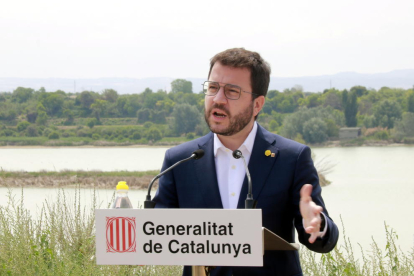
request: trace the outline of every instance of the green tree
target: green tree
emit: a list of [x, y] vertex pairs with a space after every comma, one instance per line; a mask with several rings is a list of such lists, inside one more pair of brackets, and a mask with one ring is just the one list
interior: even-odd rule
[[78, 95], [76, 99], [76, 103], [82, 107], [83, 116], [85, 116], [89, 115], [91, 111], [90, 108], [90, 107], [95, 100], [95, 99], [99, 97], [99, 94], [89, 91], [83, 91]]
[[414, 91], [412, 91], [408, 93], [407, 100], [407, 111], [413, 113], [414, 113]]
[[33, 95], [34, 89], [21, 87], [17, 87], [13, 92], [12, 96], [13, 100], [18, 102], [19, 103], [23, 103], [29, 100]]
[[396, 122], [395, 125], [395, 131], [393, 135], [397, 140], [400, 140], [406, 137], [414, 137], [414, 113], [410, 112], [405, 112], [402, 116], [402, 120]]
[[40, 134], [38, 134], [38, 130], [36, 126], [31, 124], [32, 125], [29, 125], [26, 129], [26, 136], [31, 137], [36, 137]]
[[171, 82], [171, 92], [174, 93], [182, 92], [185, 93], [193, 93], [192, 88], [192, 82], [184, 79], [175, 79], [175, 80]]
[[94, 103], [90, 106], [97, 121], [100, 122], [100, 119], [101, 115], [104, 111], [107, 105], [107, 101], [99, 99], [96, 99]]
[[307, 143], [321, 143], [327, 140], [328, 135], [327, 134], [327, 128], [326, 124], [322, 119], [318, 118], [313, 118], [304, 123], [303, 128], [303, 137]]
[[47, 124], [48, 117], [46, 112], [45, 111], [42, 111], [38, 112], [38, 115], [36, 119], [36, 123], [37, 125], [41, 125], [43, 126]]
[[356, 93], [357, 97], [361, 97], [369, 93], [369, 91], [365, 88], [367, 87], [361, 86], [355, 86], [350, 89], [351, 94], [352, 93]]
[[67, 109], [66, 108], [63, 112], [64, 117], [66, 117], [66, 120], [64, 121], [64, 125], [73, 125], [74, 121], [74, 115], [72, 111], [73, 110]]
[[335, 109], [341, 110], [342, 107], [341, 98], [336, 91], [328, 91], [327, 93], [323, 95], [323, 106], [330, 106]]
[[277, 121], [275, 120], [271, 120], [269, 123], [269, 130], [272, 131], [276, 131], [278, 129], [279, 125]]
[[148, 121], [150, 121], [151, 117], [151, 110], [147, 108], [145, 108], [138, 111], [137, 110], [137, 115], [138, 123], [142, 124]]
[[128, 115], [126, 116], [134, 117], [137, 115], [137, 111], [142, 107], [141, 98], [140, 100], [140, 95], [136, 94], [132, 94], [134, 95], [128, 95], [124, 106], [124, 112]]
[[186, 103], [182, 104], [175, 105], [172, 115], [174, 119], [172, 126], [173, 131], [178, 135], [184, 134], [190, 132], [194, 132], [196, 127], [200, 122], [200, 113], [196, 107]]
[[48, 136], [48, 139], [59, 139], [60, 137], [59, 133], [56, 131], [51, 132]]
[[96, 119], [94, 118], [90, 119], [87, 121], [87, 126], [91, 129], [95, 126], [96, 122]]
[[357, 124], [357, 117], [356, 117], [358, 110], [357, 99], [357, 95], [355, 92], [347, 93], [349, 92], [345, 89], [342, 93], [342, 106], [343, 106], [346, 123], [347, 127], [355, 127]]
[[60, 93], [58, 92], [48, 93], [44, 92], [45, 97], [41, 100], [41, 102], [46, 109], [48, 115], [53, 116], [58, 115], [61, 111], [63, 106], [64, 100], [64, 96]]
[[36, 108], [37, 109], [37, 113], [36, 124], [38, 125], [45, 126], [47, 123], [48, 118], [45, 107], [43, 105], [41, 102], [39, 102]]
[[7, 113], [7, 114], [5, 118], [6, 120], [11, 121], [15, 120], [17, 116], [17, 114], [16, 110], [12, 109], [10, 109]]
[[157, 141], [161, 139], [162, 138], [162, 134], [160, 130], [157, 127], [153, 126], [147, 131], [146, 138], [150, 141]]
[[321, 96], [319, 93], [312, 93], [312, 94], [306, 97], [305, 100], [306, 106], [309, 108], [311, 108], [319, 106], [321, 103], [320, 104], [321, 98], [320, 100]]
[[282, 135], [290, 139], [295, 139], [298, 133], [304, 136], [304, 123], [313, 118], [318, 118], [325, 122], [326, 121], [331, 120], [334, 122], [330, 123], [330, 128], [333, 129], [332, 123], [339, 127], [345, 125], [345, 121], [343, 113], [330, 107], [318, 107], [313, 109], [302, 108], [298, 111], [290, 115], [285, 117], [283, 121]]
[[116, 90], [110, 89], [105, 89], [103, 92], [103, 98], [107, 101], [112, 103], [116, 102], [118, 98], [118, 94]]
[[165, 124], [166, 122], [166, 116], [164, 111], [155, 111], [152, 113], [151, 120], [151, 121], [157, 124]]
[[400, 105], [399, 104], [399, 103], [394, 100], [384, 100], [376, 105], [374, 108], [374, 115], [379, 126], [386, 127], [390, 129], [394, 127], [394, 122], [399, 119], [401, 119], [402, 114], [402, 110]]
[[31, 112], [29, 111], [26, 115], [26, 117], [27, 121], [31, 123], [35, 123], [36, 121], [37, 116], [37, 112]]
[[17, 125], [17, 130], [20, 132], [24, 131], [30, 124], [30, 123], [26, 121], [21, 121], [23, 122], [19, 122]]

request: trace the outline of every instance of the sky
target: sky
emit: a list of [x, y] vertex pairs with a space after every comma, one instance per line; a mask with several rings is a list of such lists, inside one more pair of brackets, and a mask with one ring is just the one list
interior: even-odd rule
[[34, 1], [0, 0], [0, 78], [97, 78], [110, 77], [147, 78], [151, 77], [194, 78], [207, 77], [210, 57], [228, 48], [240, 47], [259, 52], [272, 68], [271, 77], [292, 77], [326, 75], [342, 72], [375, 73], [414, 68], [414, 0], [300, 0], [282, 1], [278, 0], [264, 1], [225, 0], [197, 1], [192, 0], [156, 1], [125, 0], [113, 1], [77, 0], [67, 1], [45, 0]]

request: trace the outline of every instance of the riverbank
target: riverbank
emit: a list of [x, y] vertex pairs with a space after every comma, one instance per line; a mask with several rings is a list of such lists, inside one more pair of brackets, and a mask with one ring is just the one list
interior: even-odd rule
[[[112, 172], [90, 171], [82, 171], [40, 172], [20, 172], [0, 171], [0, 187], [17, 187], [56, 188], [62, 188], [73, 187], [86, 188], [109, 189], [114, 189], [116, 185], [119, 181], [126, 181], [130, 188], [131, 189], [147, 189], [150, 182], [159, 172], [157, 171], [134, 172], [124, 171]], [[157, 183], [154, 184], [154, 189], [156, 189]]]
[[[64, 147], [73, 148], [107, 148], [111, 147], [128, 148], [145, 148], [152, 147], [150, 148], [165, 147], [172, 147], [183, 143], [190, 140], [183, 137], [181, 139], [176, 137], [176, 140], [160, 141], [154, 143], [142, 144], [138, 144], [130, 142], [124, 142], [120, 143], [109, 141], [76, 141], [76, 142], [65, 140], [47, 140], [44, 142], [37, 143], [36, 140], [30, 141], [26, 139], [23, 141], [18, 140], [12, 141], [0, 141], [0, 149], [21, 148], [60, 148]], [[367, 147], [390, 146], [392, 147], [397, 146], [407, 146], [414, 145], [411, 140], [407, 140], [406, 143], [397, 143], [392, 140], [385, 140], [369, 139], [364, 137], [348, 140], [337, 140], [327, 141], [323, 143], [306, 144], [311, 147], [324, 147], [328, 148], [339, 147]], [[304, 141], [298, 141], [302, 143]]]
[[[36, 172], [22, 172], [0, 171], [0, 187], [46, 188], [71, 188], [75, 187], [84, 188], [109, 189], [113, 189], [119, 181], [126, 181], [130, 189], [147, 189], [151, 181], [160, 171], [155, 171], [134, 172], [126, 171], [106, 172], [98, 171], [71, 171], [65, 170], [58, 172], [50, 172], [46, 171]], [[318, 174], [321, 186], [328, 186], [331, 182], [325, 178], [325, 172], [331, 169], [323, 167]], [[153, 188], [156, 189], [159, 181], [155, 181]]]

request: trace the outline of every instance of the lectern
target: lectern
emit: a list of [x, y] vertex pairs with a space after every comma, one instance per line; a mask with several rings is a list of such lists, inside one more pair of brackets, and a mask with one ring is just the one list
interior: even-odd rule
[[182, 265], [193, 266], [193, 275], [204, 275], [204, 266], [263, 266], [263, 258], [264, 250], [298, 250], [300, 245], [288, 242], [262, 226], [262, 215], [260, 209], [236, 209], [232, 210], [214, 209], [97, 209], [95, 213], [96, 217], [96, 259], [98, 265]]

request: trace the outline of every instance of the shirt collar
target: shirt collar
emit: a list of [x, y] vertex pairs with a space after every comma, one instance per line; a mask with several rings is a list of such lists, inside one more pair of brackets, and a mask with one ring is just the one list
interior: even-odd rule
[[[244, 148], [246, 150], [251, 154], [253, 148], [254, 142], [256, 136], [257, 130], [257, 122], [255, 121], [252, 129], [248, 136], [241, 146], [239, 148], [240, 150]], [[221, 142], [216, 133], [214, 133], [214, 156], [216, 157], [218, 149], [223, 148], [221, 149], [226, 149], [226, 148]]]

